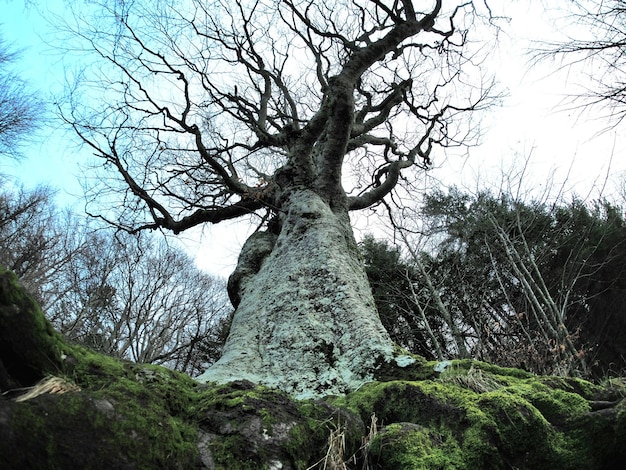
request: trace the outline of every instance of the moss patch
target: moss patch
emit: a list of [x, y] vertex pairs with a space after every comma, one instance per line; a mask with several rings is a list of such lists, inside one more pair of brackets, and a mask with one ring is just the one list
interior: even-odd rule
[[[0, 271], [0, 423], [0, 464], [1, 468], [170, 469], [206, 468], [221, 469], [297, 469], [324, 468], [330, 455], [335, 463], [344, 460], [346, 468], [409, 469], [537, 469], [622, 468], [626, 463], [626, 380], [613, 379], [600, 386], [574, 378], [536, 377], [522, 370], [502, 368], [476, 361], [427, 362], [397, 349], [403, 368], [393, 362], [379, 365], [378, 382], [368, 383], [346, 396], [298, 402], [284, 393], [242, 381], [221, 385], [197, 383], [187, 376], [156, 366], [135, 364], [107, 357], [66, 343], [50, 326], [35, 303], [21, 288], [12, 274]], [[13, 402], [9, 388], [30, 386], [48, 374], [59, 375], [81, 389], [60, 395], [45, 394], [22, 402]], [[379, 427], [365, 430], [374, 415]]]
[[210, 434], [208, 448], [217, 467], [227, 469], [267, 468], [269, 462], [274, 462], [277, 468], [286, 468], [307, 469], [323, 459], [330, 434], [333, 430], [341, 429], [345, 436], [347, 453], [356, 452], [364, 432], [363, 422], [354, 415], [322, 401], [295, 401], [283, 392], [241, 381], [223, 385], [205, 385], [194, 407], [201, 428]]
[[335, 404], [347, 407], [365, 419], [373, 412], [383, 426], [371, 449], [371, 458], [382, 468], [558, 468], [562, 469], [605, 468], [606, 462], [623, 462], [625, 434], [616, 432], [623, 422], [614, 409], [615, 418], [612, 422], [592, 411], [593, 398], [601, 396], [602, 388], [580, 380], [533, 376], [525, 372], [466, 361], [453, 361], [447, 370], [434, 380], [400, 381], [368, 384], [345, 397], [335, 399]]
[[56, 332], [45, 318], [39, 307], [32, 297], [24, 291], [14, 274], [0, 267], [0, 388], [4, 391], [9, 389], [33, 385], [41, 379], [48, 373], [57, 373], [60, 367], [63, 341], [60, 335]]
[[464, 456], [456, 438], [446, 429], [438, 430], [431, 429], [411, 423], [396, 423], [385, 427], [376, 437], [371, 444], [369, 457], [372, 464], [389, 470], [455, 469], [468, 468], [463, 460]]
[[51, 395], [47, 394], [22, 402], [2, 402], [10, 417], [11, 438], [2, 443], [8, 447], [0, 450], [0, 454], [11, 455], [13, 468], [24, 466], [34, 468], [193, 468], [199, 461], [196, 443], [196, 426], [189, 420], [188, 411], [197, 384], [188, 377], [159, 367], [138, 365], [91, 353], [83, 348], [66, 346], [65, 374], [81, 388], [80, 392]]

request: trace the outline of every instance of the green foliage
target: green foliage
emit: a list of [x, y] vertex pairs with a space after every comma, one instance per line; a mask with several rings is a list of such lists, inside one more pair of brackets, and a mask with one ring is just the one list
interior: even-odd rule
[[[429, 338], [425, 334], [424, 322], [416, 308], [415, 302], [410, 293], [412, 288], [408, 284], [419, 282], [419, 277], [413, 267], [408, 263], [401, 259], [400, 251], [393, 247], [389, 246], [387, 242], [377, 240], [370, 236], [366, 236], [360, 244], [361, 254], [364, 260], [366, 271], [372, 290], [375, 302], [383, 325], [395, 343], [405, 348], [411, 353], [418, 354], [428, 359], [435, 359], [434, 346]], [[437, 315], [433, 314], [428, 317], [429, 323], [436, 326], [441, 326], [441, 320]]]
[[[459, 350], [453, 340], [462, 342], [469, 356], [506, 366], [522, 368], [538, 373], [566, 375], [573, 374], [601, 379], [608, 373], [616, 375], [626, 370], [626, 350], [621, 339], [626, 335], [626, 225], [623, 208], [605, 200], [588, 203], [578, 200], [550, 204], [540, 201], [521, 201], [508, 194], [495, 195], [489, 192], [469, 194], [453, 188], [446, 192], [435, 191], [426, 196], [422, 214], [431, 249], [419, 251], [418, 247], [409, 247], [413, 257], [402, 257], [398, 248], [370, 239], [365, 239], [362, 248], [381, 317], [396, 342], [428, 358], [436, 357], [433, 337], [447, 357], [458, 357]], [[434, 292], [426, 288], [430, 282], [442, 303], [434, 302]], [[432, 335], [426, 336], [427, 326], [432, 330]]]

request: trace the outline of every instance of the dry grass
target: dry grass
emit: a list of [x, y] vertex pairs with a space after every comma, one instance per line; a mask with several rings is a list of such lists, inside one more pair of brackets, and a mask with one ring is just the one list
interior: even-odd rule
[[[376, 415], [372, 413], [368, 435], [362, 438], [362, 442], [361, 446], [357, 452], [346, 460], [345, 455], [346, 448], [345, 443], [345, 429], [339, 424], [336, 429], [331, 430], [328, 440], [327, 451], [323, 458], [306, 470], [348, 470], [348, 463], [357, 464], [357, 454], [359, 454], [363, 463], [362, 470], [371, 470], [369, 463], [369, 451], [371, 444], [378, 432]], [[350, 468], [355, 468], [354, 465]]]
[[319, 469], [324, 470], [349, 470], [344, 460], [345, 446], [345, 431], [339, 422], [338, 426], [330, 431], [327, 447], [327, 451], [325, 456], [313, 465], [307, 468], [307, 470]]
[[367, 436], [363, 437], [361, 446], [359, 450], [360, 451], [363, 463], [362, 470], [371, 470], [369, 457], [370, 449], [372, 443], [378, 433], [377, 418], [374, 413], [372, 413], [369, 431]]
[[467, 371], [453, 366], [446, 369], [440, 376], [439, 381], [446, 383], [452, 383], [469, 389], [479, 393], [484, 393], [494, 391], [503, 387], [499, 382], [472, 365]]
[[54, 394], [62, 394], [68, 392], [77, 392], [81, 390], [77, 385], [63, 378], [52, 376], [47, 376], [35, 385], [24, 389], [26, 392], [14, 399], [16, 402], [20, 402], [32, 399], [45, 393]]

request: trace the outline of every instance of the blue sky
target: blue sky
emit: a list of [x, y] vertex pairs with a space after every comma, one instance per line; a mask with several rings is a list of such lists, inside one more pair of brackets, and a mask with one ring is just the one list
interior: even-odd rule
[[[53, 33], [48, 23], [36, 9], [26, 6], [23, 0], [4, 0], [0, 3], [3, 12], [0, 29], [3, 38], [12, 49], [21, 51], [19, 58], [11, 64], [12, 69], [27, 81], [33, 91], [49, 104], [49, 111], [52, 113], [54, 95], [62, 92], [64, 84], [64, 70], [61, 64], [61, 58], [47, 43]], [[63, 204], [74, 204], [81, 194], [81, 189], [77, 179], [78, 171], [77, 166], [80, 156], [66, 129], [50, 115], [50, 119], [45, 126], [22, 147], [22, 152], [25, 158], [18, 162], [10, 162], [0, 167], [0, 172], [10, 174], [27, 187], [31, 187], [43, 183], [52, 185], [59, 190], [59, 202]], [[64, 0], [47, 0], [43, 9], [61, 13], [64, 8]]]
[[[528, 70], [524, 50], [534, 40], [554, 36], [552, 24], [538, 9], [541, 2], [510, 2], [506, 12], [513, 18], [502, 39], [502, 47], [494, 60], [502, 85], [509, 89], [509, 95], [501, 108], [493, 110], [487, 117], [484, 144], [471, 150], [468, 158], [447, 158], [442, 167], [426, 177], [474, 189], [477, 184], [498, 185], [499, 175], [529, 157], [527, 186], [542, 189], [549, 184], [552, 172], [557, 183], [568, 178], [568, 185], [584, 196], [600, 186], [607, 171], [614, 177], [625, 174], [626, 162], [618, 157], [624, 153], [622, 128], [598, 134], [608, 123], [575, 111], [558, 110], [565, 94], [577, 80], [575, 74], [554, 73], [555, 66], [548, 64]], [[36, 9], [26, 8], [24, 0], [0, 0], [2, 36], [16, 47], [23, 50], [21, 58], [13, 67], [46, 100], [63, 91], [64, 71], [62, 58], [46, 41], [55, 33]], [[79, 167], [89, 156], [78, 149], [72, 135], [57, 122], [51, 121], [23, 150], [25, 159], [18, 163], [11, 162], [0, 167], [0, 172], [9, 173], [28, 187], [46, 182], [59, 190], [59, 202], [80, 208], [81, 187], [78, 183]], [[199, 243], [196, 235], [188, 235], [190, 251], [197, 256], [199, 266], [212, 269], [218, 262], [220, 274], [230, 270], [235, 261], [239, 247], [245, 239], [247, 231], [221, 225], [207, 231], [208, 235]], [[47, 0], [37, 2], [41, 10], [63, 15], [65, 0]], [[216, 261], [216, 252], [224, 253], [224, 259]]]

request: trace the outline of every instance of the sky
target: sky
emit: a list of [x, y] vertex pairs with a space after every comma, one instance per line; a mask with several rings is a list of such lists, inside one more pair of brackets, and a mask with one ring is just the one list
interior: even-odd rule
[[[486, 186], [498, 186], [502, 180], [501, 175], [525, 167], [524, 186], [531, 191], [551, 191], [563, 187], [584, 197], [596, 197], [603, 187], [605, 195], [615, 192], [622, 175], [626, 174], [626, 160], [619, 157], [624, 154], [624, 132], [620, 126], [606, 131], [608, 123], [601, 115], [568, 108], [563, 104], [567, 94], [575, 91], [581, 76], [566, 70], [558, 72], [555, 63], [545, 62], [531, 69], [526, 51], [538, 40], [553, 38], [564, 31], [555, 31], [553, 20], [541, 10], [543, 1], [511, 1], [505, 12], [512, 19], [504, 29], [500, 46], [493, 59], [500, 85], [508, 94], [501, 106], [490, 111], [484, 118], [482, 144], [469, 150], [467, 155], [435, 156], [437, 168], [424, 176], [424, 188], [435, 180], [447, 185], [455, 184], [471, 190]], [[54, 33], [46, 20], [35, 8], [25, 8], [25, 0], [0, 0], [0, 32], [6, 41], [22, 51], [21, 59], [14, 63], [14, 69], [46, 100], [64, 90], [65, 65], [62, 59], [47, 42]], [[11, 175], [29, 188], [45, 182], [59, 190], [58, 203], [81, 211], [80, 163], [89, 157], [78, 148], [70, 133], [58, 123], [51, 121], [23, 150], [25, 158], [19, 162], [9, 162], [0, 167], [0, 172]], [[225, 276], [232, 271], [240, 248], [247, 236], [248, 229], [229, 222], [182, 235], [182, 240], [200, 268]], [[38, 2], [42, 10], [64, 15], [65, 0], [47, 0]], [[361, 219], [357, 223], [360, 234], [374, 228]], [[605, 185], [607, 174], [613, 179]]]

